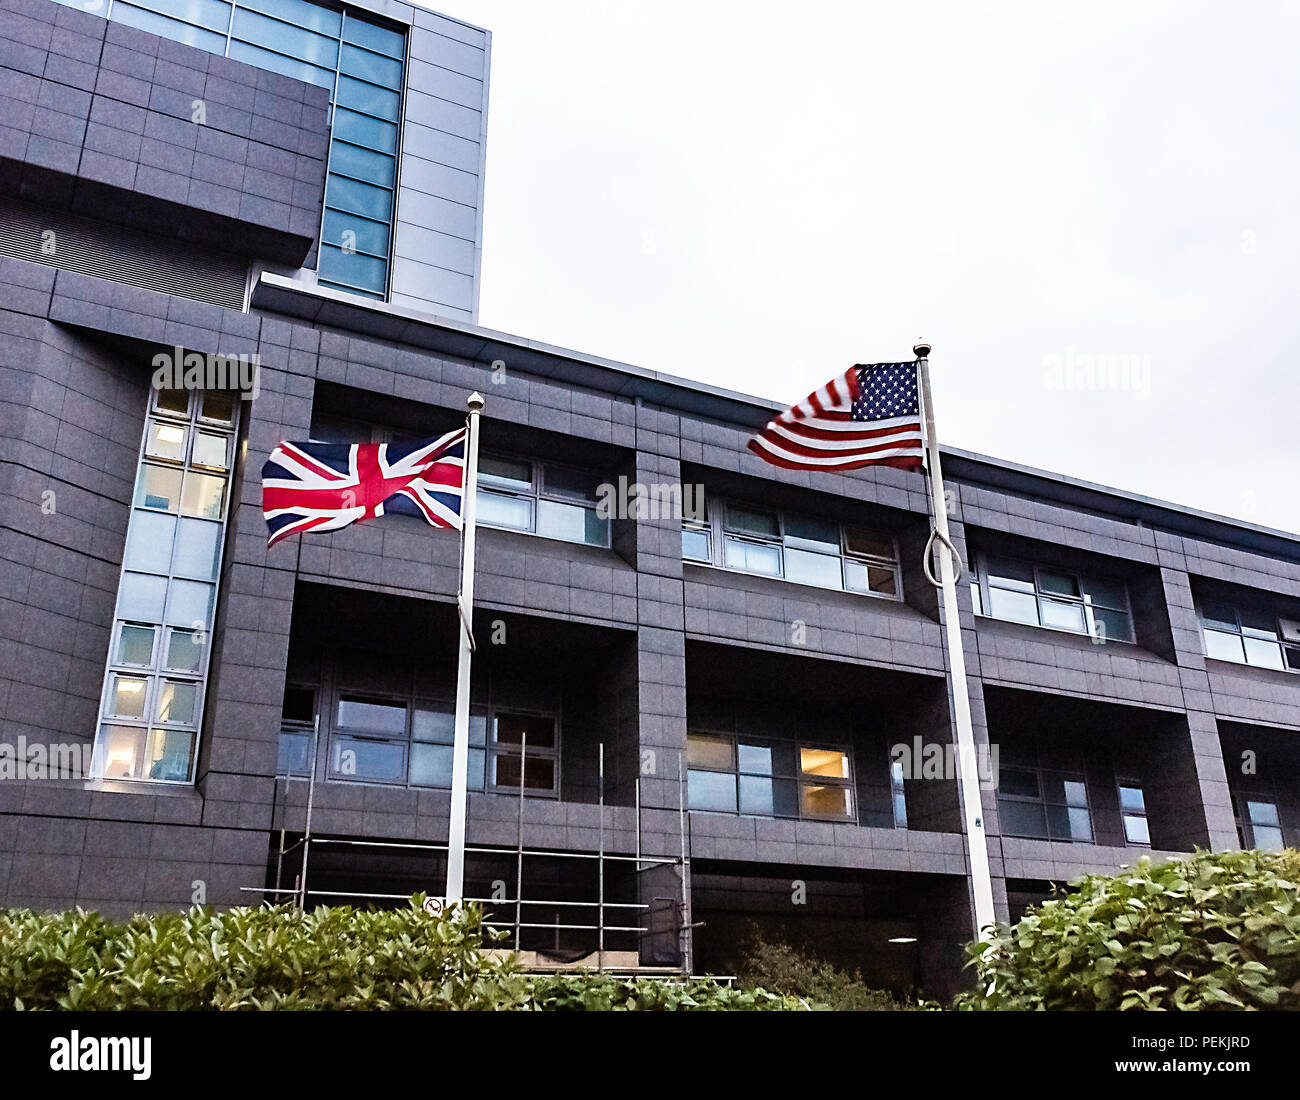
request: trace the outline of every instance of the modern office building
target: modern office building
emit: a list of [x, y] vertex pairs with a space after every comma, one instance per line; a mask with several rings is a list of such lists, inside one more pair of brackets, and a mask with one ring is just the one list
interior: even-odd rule
[[[959, 981], [960, 944], [972, 936], [967, 850], [955, 778], [926, 748], [953, 744], [940, 607], [920, 563], [930, 524], [923, 476], [886, 467], [841, 474], [782, 472], [749, 454], [744, 443], [773, 413], [772, 403], [477, 326], [488, 34], [397, 0], [100, 0], [5, 0], [0, 21], [0, 903], [41, 907], [80, 905], [114, 913], [283, 899], [376, 901], [442, 885], [449, 810], [449, 734], [457, 645], [458, 538], [402, 515], [266, 547], [259, 468], [280, 439], [391, 440], [449, 431], [475, 389], [485, 394], [466, 890], [543, 963], [603, 950], [602, 962], [726, 970], [751, 921], [861, 967], [870, 982], [943, 994]], [[1300, 842], [1300, 537], [955, 450], [947, 453], [953, 533], [969, 564], [959, 595], [977, 743], [997, 766], [982, 794], [997, 908], [1003, 919], [1079, 873], [1169, 853]]]

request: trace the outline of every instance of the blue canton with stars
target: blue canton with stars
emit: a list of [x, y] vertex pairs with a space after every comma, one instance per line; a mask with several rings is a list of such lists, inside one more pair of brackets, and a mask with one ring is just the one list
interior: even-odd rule
[[858, 365], [859, 395], [852, 403], [851, 416], [852, 421], [874, 421], [919, 415], [917, 364], [913, 362], [866, 365]]

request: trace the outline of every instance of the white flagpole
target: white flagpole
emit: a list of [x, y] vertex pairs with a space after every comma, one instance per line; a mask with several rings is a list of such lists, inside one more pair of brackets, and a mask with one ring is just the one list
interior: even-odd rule
[[[946, 639], [951, 672], [952, 712], [957, 732], [957, 750], [960, 792], [969, 851], [975, 921], [979, 938], [986, 938], [986, 930], [995, 920], [987, 842], [984, 824], [967, 680], [956, 591], [955, 556], [949, 536], [947, 502], [941, 468], [939, 445], [935, 429], [928, 360], [930, 345], [919, 342], [913, 349], [918, 361], [918, 373], [925, 419], [927, 460], [931, 482], [935, 533], [926, 549], [927, 560], [933, 544], [937, 542]], [[925, 568], [929, 576], [929, 560]]]
[[475, 564], [475, 535], [479, 421], [485, 398], [475, 391], [467, 400], [468, 409], [464, 475], [462, 494], [462, 574], [458, 604], [460, 642], [453, 745], [452, 782], [447, 871], [444, 904], [449, 906], [463, 901], [464, 857], [467, 809], [471, 660], [473, 649], [472, 622]]

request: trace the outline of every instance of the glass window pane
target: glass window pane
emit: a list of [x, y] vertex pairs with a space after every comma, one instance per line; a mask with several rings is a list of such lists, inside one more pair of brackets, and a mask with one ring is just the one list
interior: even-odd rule
[[251, 65], [332, 90], [335, 82], [335, 69], [309, 64], [233, 38], [229, 45], [229, 57]]
[[168, 590], [165, 623], [170, 626], [189, 627], [198, 630], [212, 626], [211, 614], [214, 585], [184, 580], [172, 580]]
[[143, 727], [106, 725], [101, 728], [99, 740], [95, 750], [94, 769], [96, 774], [106, 778], [125, 779], [141, 778], [144, 762], [144, 751], [147, 732]]
[[1246, 609], [1240, 611], [1240, 620], [1243, 633], [1265, 639], [1276, 640], [1278, 636], [1276, 616], [1269, 614]]
[[1034, 592], [1034, 572], [1032, 566], [1019, 562], [990, 557], [987, 562], [989, 583], [996, 586], [1025, 592]]
[[1249, 821], [1254, 825], [1271, 825], [1275, 826], [1279, 824], [1278, 809], [1275, 803], [1264, 801], [1247, 801]]
[[1203, 601], [1201, 607], [1202, 617], [1205, 624], [1233, 632], [1238, 632], [1238, 624], [1235, 610], [1230, 605], [1217, 601]]
[[350, 245], [354, 250], [387, 258], [389, 243], [389, 229], [386, 223], [373, 221], [339, 211], [327, 210], [324, 218], [322, 236], [323, 241], [343, 248]]
[[711, 562], [710, 537], [707, 531], [685, 528], [682, 533], [682, 553], [685, 560], [701, 562]]
[[224, 470], [228, 468], [228, 436], [201, 431], [196, 434], [191, 459], [193, 463], [211, 468]]
[[181, 498], [181, 512], [186, 515], [218, 520], [222, 519], [226, 478], [214, 475], [201, 473], [191, 470], [186, 472]]
[[394, 123], [378, 120], [340, 106], [335, 109], [333, 135], [348, 142], [391, 154], [396, 153], [397, 141], [397, 128]]
[[1085, 782], [1068, 780], [1063, 783], [1064, 791], [1064, 801], [1071, 806], [1087, 807], [1088, 806]]
[[1045, 598], [1040, 600], [1040, 604], [1043, 626], [1083, 633], [1086, 628], [1082, 604], [1066, 603]]
[[764, 512], [728, 503], [726, 510], [726, 520], [725, 525], [727, 530], [776, 538], [780, 535], [779, 521], [775, 513]]
[[183, 461], [185, 456], [186, 427], [164, 421], [151, 421], [148, 427], [145, 444], [145, 453], [153, 457]]
[[477, 520], [483, 524], [520, 530], [531, 530], [533, 501], [528, 498], [515, 497], [479, 490], [477, 497]]
[[338, 60], [338, 43], [333, 37], [320, 34], [244, 9], [236, 9], [230, 33], [232, 37], [260, 46], [267, 47], [281, 54], [328, 69], [335, 67]]
[[1247, 663], [1263, 667], [1281, 670], [1285, 668], [1282, 656], [1281, 646], [1275, 641], [1263, 641], [1250, 637], [1243, 638]]
[[239, 0], [241, 7], [251, 8], [324, 34], [337, 37], [341, 31], [341, 14], [309, 0]]
[[739, 809], [740, 813], [768, 816], [774, 816], [775, 810], [774, 783], [772, 779], [746, 775], [740, 775], [739, 780]]
[[586, 501], [595, 501], [597, 497], [597, 489], [603, 479], [598, 475], [590, 472], [559, 466], [546, 465], [543, 470], [543, 491], [549, 495], [556, 495]]
[[805, 516], [789, 515], [785, 517], [785, 540], [788, 545], [797, 545], [805, 548], [838, 555], [840, 551], [840, 528], [836, 523]]
[[409, 782], [416, 785], [450, 788], [451, 784], [453, 757], [453, 747], [449, 744], [414, 743], [411, 747], [409, 773]]
[[1071, 811], [1068, 807], [1061, 805], [1048, 805], [1044, 808], [1047, 822], [1048, 834], [1052, 839], [1068, 840], [1072, 839], [1070, 816]]
[[165, 664], [169, 670], [198, 672], [202, 665], [206, 633], [198, 631], [172, 629], [169, 634]]
[[851, 792], [848, 787], [836, 786], [805, 785], [801, 786], [801, 812], [808, 816], [849, 818], [852, 814]]
[[168, 583], [165, 578], [124, 571], [120, 584], [117, 617], [148, 622], [161, 622]]
[[739, 744], [738, 749], [738, 767], [741, 772], [762, 775], [773, 775], [773, 750], [771, 746], [747, 744]]
[[849, 775], [849, 763], [847, 754], [839, 750], [804, 747], [800, 747], [800, 764], [803, 774], [847, 779]]
[[1211, 658], [1239, 663], [1245, 663], [1245, 654], [1243, 646], [1243, 640], [1240, 635], [1227, 633], [1207, 628], [1203, 631], [1207, 656]]
[[152, 663], [153, 646], [155, 633], [154, 627], [125, 624], [120, 628], [116, 658], [116, 663], [149, 667]]
[[288, 686], [285, 690], [282, 706], [282, 719], [286, 721], [312, 722], [315, 715], [315, 691], [310, 688]]
[[347, 252], [330, 244], [322, 244], [318, 270], [321, 278], [329, 281], [376, 292], [382, 292], [387, 284], [388, 265], [386, 260], [373, 257], [359, 251]]
[[226, 35], [193, 26], [177, 20], [155, 14], [121, 0], [117, 0], [113, 12], [114, 21], [175, 41], [218, 54], [225, 54]]
[[219, 523], [183, 517], [180, 521], [180, 527], [175, 558], [174, 571], [177, 576], [206, 580], [216, 580], [217, 562], [221, 547], [220, 538], [222, 527]]
[[1128, 810], [1145, 811], [1144, 793], [1139, 786], [1120, 786], [1120, 802], [1123, 809]]
[[186, 390], [162, 388], [153, 391], [153, 406], [156, 410], [182, 416], [188, 416], [190, 392]]
[[490, 455], [482, 455], [478, 471], [479, 486], [497, 487], [525, 492], [532, 489], [532, 463]]
[[724, 812], [737, 812], [737, 801], [736, 778], [732, 773], [689, 770], [688, 775], [688, 806], [693, 810]]
[[400, 89], [402, 84], [402, 62], [394, 58], [387, 57], [347, 44], [343, 45], [340, 68], [342, 72], [393, 89]]
[[733, 743], [730, 738], [703, 734], [690, 733], [688, 739], [687, 763], [694, 768], [707, 768], [723, 770], [730, 770], [735, 768], [735, 758], [733, 750]]
[[1123, 819], [1126, 841], [1133, 844], [1150, 845], [1149, 823], [1146, 817], [1138, 815], [1125, 815]]
[[203, 420], [219, 423], [233, 424], [236, 409], [235, 398], [231, 393], [218, 390], [209, 390], [203, 394], [200, 416]]
[[1261, 851], [1278, 851], [1284, 848], [1283, 835], [1281, 829], [1273, 827], [1255, 827], [1253, 831], [1254, 847]]
[[401, 703], [354, 696], [345, 696], [339, 699], [337, 717], [338, 726], [346, 728], [393, 735], [403, 735], [406, 730], [406, 706]]
[[726, 538], [724, 548], [725, 565], [729, 568], [771, 576], [781, 576], [781, 552], [778, 547], [747, 542], [731, 538]]
[[343, 33], [344, 40], [396, 58], [403, 58], [405, 51], [405, 38], [401, 33], [375, 25], [349, 14], [344, 24]]
[[137, 510], [132, 514], [123, 562], [124, 568], [146, 572], [166, 574], [170, 570], [176, 516], [142, 510]]
[[148, 682], [146, 678], [117, 673], [111, 675], [107, 713], [111, 716], [126, 718], [144, 718], [144, 713]]
[[1095, 631], [1097, 636], [1104, 639], [1123, 641], [1133, 641], [1133, 631], [1130, 617], [1127, 613], [1094, 606], [1092, 610]]
[[990, 598], [990, 614], [994, 617], [1008, 621], [1038, 625], [1038, 602], [1035, 596], [1029, 593], [992, 587], [989, 592]]
[[895, 596], [899, 594], [897, 588], [897, 575], [895, 570], [872, 565], [868, 567], [869, 587], [872, 592], [888, 596]]
[[334, 142], [331, 148], [330, 159], [330, 171], [389, 188], [393, 183], [395, 162], [392, 156], [342, 142]]
[[1080, 595], [1077, 583], [1074, 577], [1068, 575], [1039, 570], [1039, 585], [1042, 592], [1058, 595], [1076, 597]]
[[451, 745], [454, 739], [454, 708], [450, 706], [441, 706], [422, 704], [417, 704], [412, 714], [412, 738], [416, 740]]
[[856, 525], [847, 525], [845, 529], [845, 550], [851, 554], [879, 558], [892, 561], [896, 556], [894, 541], [891, 536], [872, 531]]
[[176, 511], [179, 505], [181, 493], [182, 472], [178, 469], [145, 463], [140, 466], [135, 492], [134, 500], [135, 506], [168, 511]]
[[1040, 792], [1037, 773], [1024, 769], [1004, 768], [999, 771], [999, 791], [1004, 794], [1036, 798], [1040, 797]]
[[379, 781], [397, 781], [405, 778], [405, 743], [366, 741], [337, 736], [333, 742], [331, 769], [333, 774], [345, 778]]
[[495, 786], [516, 789], [520, 786], [522, 769], [524, 790], [554, 791], [555, 787], [555, 760], [551, 758], [528, 756], [522, 757], [514, 752], [502, 751], [495, 756]]
[[344, 75], [338, 77], [337, 102], [341, 105], [385, 120], [394, 121], [399, 117], [400, 96], [395, 92]]
[[595, 508], [542, 499], [537, 501], [537, 521], [536, 530], [538, 534], [567, 541], [603, 545], [607, 540], [607, 522], [596, 515]]
[[805, 550], [787, 547], [785, 551], [785, 577], [789, 580], [807, 584], [836, 589], [841, 588], [841, 559], [837, 556], [815, 553]]
[[197, 684], [190, 681], [165, 680], [162, 684], [157, 705], [157, 721], [161, 722], [191, 724], [194, 722], [197, 699]]
[[136, 5], [176, 19], [224, 34], [228, 28], [231, 9], [231, 5], [223, 0], [132, 0]]
[[1085, 579], [1084, 584], [1084, 590], [1091, 598], [1092, 604], [1125, 612], [1128, 606], [1125, 587], [1121, 582], [1105, 581], [1094, 577]]
[[279, 742], [279, 752], [277, 764], [277, 774], [283, 775], [294, 774], [306, 774], [311, 771], [309, 761], [311, 738], [304, 734], [281, 731]]
[[1069, 834], [1071, 839], [1077, 841], [1088, 842], [1092, 840], [1092, 835], [1090, 814], [1087, 809], [1072, 806], [1068, 808]]
[[1004, 833], [1014, 836], [1043, 838], [1047, 836], [1046, 820], [1043, 806], [1039, 803], [1006, 799], [999, 801], [1000, 824]]
[[532, 716], [509, 714], [498, 714], [495, 719], [495, 738], [498, 743], [521, 744], [526, 730], [527, 736], [527, 747], [532, 748], [553, 748], [556, 742], [555, 733], [555, 720], [547, 716]]

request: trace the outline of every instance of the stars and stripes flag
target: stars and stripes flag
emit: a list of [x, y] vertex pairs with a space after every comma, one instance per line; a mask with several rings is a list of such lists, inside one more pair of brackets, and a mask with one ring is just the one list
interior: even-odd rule
[[913, 469], [922, 467], [924, 444], [918, 384], [918, 363], [914, 362], [856, 365], [779, 415], [747, 443], [750, 450], [774, 465], [798, 470], [849, 470], [877, 464]]
[[263, 509], [268, 528], [268, 547], [289, 536], [314, 531], [331, 531], [386, 514], [399, 513], [422, 516], [434, 527], [461, 529], [467, 429], [461, 428], [434, 439], [405, 443], [370, 443], [336, 444], [309, 442], [281, 442], [263, 466]]

